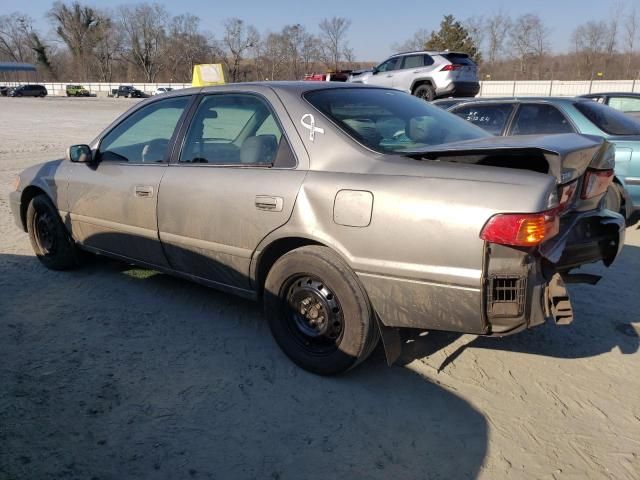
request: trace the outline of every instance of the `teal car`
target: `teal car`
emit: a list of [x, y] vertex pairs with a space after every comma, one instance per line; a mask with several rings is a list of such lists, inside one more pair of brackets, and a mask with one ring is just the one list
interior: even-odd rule
[[520, 135], [542, 135], [558, 133], [578, 133], [603, 137], [616, 146], [616, 161], [614, 181], [605, 198], [607, 208], [622, 213], [630, 224], [640, 219], [640, 121], [610, 107], [585, 98], [561, 97], [512, 98], [476, 99], [452, 106], [449, 111], [482, 128], [492, 134], [501, 136]]

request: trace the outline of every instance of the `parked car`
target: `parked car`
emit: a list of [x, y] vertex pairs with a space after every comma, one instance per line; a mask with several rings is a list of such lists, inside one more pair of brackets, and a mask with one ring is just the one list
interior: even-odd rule
[[348, 81], [354, 70], [338, 70], [336, 71], [331, 71], [324, 73], [317, 73], [305, 74], [303, 80], [306, 81], [325, 81], [344, 82]]
[[595, 135], [605, 138], [616, 146], [616, 158], [615, 177], [606, 199], [607, 208], [623, 213], [630, 224], [636, 222], [640, 213], [640, 122], [614, 109], [587, 99], [565, 97], [551, 98], [511, 98], [475, 100], [451, 107], [449, 111], [495, 135], [534, 135], [558, 133], [577, 133]]
[[90, 96], [90, 91], [85, 88], [81, 85], [67, 85], [66, 88], [66, 94], [68, 97], [73, 96], [77, 97], [79, 96], [86, 97]]
[[407, 92], [418, 97], [429, 101], [443, 97], [473, 97], [479, 92], [480, 86], [478, 81], [477, 66], [466, 53], [449, 52], [417, 51], [397, 54], [392, 56], [373, 69], [350, 77], [349, 82], [389, 87]]
[[459, 98], [450, 98], [438, 99], [431, 102], [434, 105], [445, 110], [447, 110], [454, 106], [470, 100], [472, 99], [467, 98], [463, 98], [457, 97]]
[[47, 90], [43, 85], [31, 84], [22, 85], [15, 87], [8, 92], [8, 96], [15, 97], [31, 96], [36, 97], [44, 97], [48, 94]]
[[579, 98], [587, 98], [609, 106], [632, 116], [636, 118], [640, 119], [640, 93], [621, 92], [619, 93], [602, 93], [583, 95]]
[[173, 91], [173, 88], [171, 87], [159, 87], [154, 91], [153, 95], [158, 95]]
[[624, 242], [624, 221], [621, 215], [599, 207], [613, 173], [614, 147], [600, 138], [575, 135], [500, 139], [424, 101], [395, 90], [340, 83], [274, 82], [179, 90], [138, 103], [109, 126], [91, 144], [70, 146], [66, 158], [27, 168], [15, 181], [9, 204], [18, 226], [28, 232], [36, 255], [47, 268], [66, 269], [78, 265], [80, 250], [112, 256], [263, 302], [271, 332], [285, 353], [301, 367], [318, 374], [337, 374], [357, 365], [372, 352], [381, 334], [389, 362], [399, 356], [399, 328], [437, 329], [488, 335], [505, 335], [552, 320], [567, 324], [573, 316], [564, 281], [594, 280], [589, 275], [572, 276], [571, 269], [590, 262], [613, 263]]
[[9, 90], [10, 92], [11, 87], [5, 86], [0, 86], [0, 96], [8, 96]]
[[124, 85], [120, 85], [117, 89], [112, 89], [112, 95], [117, 98], [121, 97], [130, 98], [145, 98], [148, 96], [144, 92], [131, 86]]

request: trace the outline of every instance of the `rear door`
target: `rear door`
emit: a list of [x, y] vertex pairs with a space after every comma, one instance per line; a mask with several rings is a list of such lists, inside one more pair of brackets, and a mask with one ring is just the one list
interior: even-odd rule
[[102, 138], [95, 154], [99, 163], [93, 164], [74, 163], [69, 177], [68, 190], [70, 219], [73, 235], [80, 243], [100, 250], [157, 266], [168, 266], [158, 238], [156, 208], [160, 181], [167, 168], [170, 148], [177, 128], [193, 96], [180, 96], [153, 102], [137, 110], [121, 121]]
[[509, 123], [515, 107], [515, 103], [500, 103], [470, 104], [466, 103], [453, 107], [450, 112], [482, 128], [493, 135], [503, 135]]
[[284, 132], [296, 132], [278, 98], [270, 90], [261, 95], [248, 92], [233, 92], [202, 95], [188, 127], [184, 129], [182, 147], [162, 180], [158, 204], [159, 235], [172, 268], [177, 270], [237, 290], [250, 291], [249, 269], [252, 255], [262, 239], [289, 219], [300, 187], [307, 170], [306, 163], [299, 165], [292, 149], [291, 139]]
[[414, 79], [418, 76], [427, 72], [429, 68], [434, 62], [431, 56], [424, 54], [417, 54], [413, 55], [407, 55], [403, 57], [398, 71], [394, 73], [392, 87], [401, 90], [410, 91]]

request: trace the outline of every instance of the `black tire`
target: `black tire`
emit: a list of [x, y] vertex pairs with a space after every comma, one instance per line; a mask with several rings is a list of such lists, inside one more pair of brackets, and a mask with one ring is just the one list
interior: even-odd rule
[[347, 371], [366, 359], [378, 343], [379, 333], [371, 306], [365, 291], [355, 274], [344, 261], [328, 248], [319, 246], [307, 246], [289, 252], [276, 261], [266, 277], [264, 293], [264, 308], [273, 336], [286, 355], [301, 368], [320, 375], [335, 375]]
[[62, 222], [57, 210], [46, 195], [42, 194], [33, 198], [28, 206], [26, 220], [28, 232], [32, 247], [37, 257], [47, 268], [55, 270], [66, 270], [79, 266], [81, 262], [81, 253]]
[[435, 89], [429, 84], [422, 84], [417, 87], [414, 91], [413, 95], [417, 97], [430, 102], [435, 99]]
[[608, 188], [605, 198], [604, 205], [606, 209], [619, 213], [621, 213], [624, 217], [624, 212], [622, 208], [623, 203], [623, 199], [622, 192], [618, 184], [614, 183]]

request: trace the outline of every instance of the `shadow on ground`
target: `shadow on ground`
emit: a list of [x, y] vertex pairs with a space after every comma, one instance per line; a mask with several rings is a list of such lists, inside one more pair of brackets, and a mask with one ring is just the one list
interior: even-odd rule
[[77, 479], [168, 478], [476, 478], [487, 452], [488, 430], [486, 419], [465, 400], [405, 368], [387, 368], [381, 351], [351, 373], [337, 378], [321, 378], [299, 370], [281, 353], [270, 336], [257, 304], [160, 274], [103, 259], [74, 272], [49, 272], [32, 256], [1, 255], [0, 268], [0, 478]]

